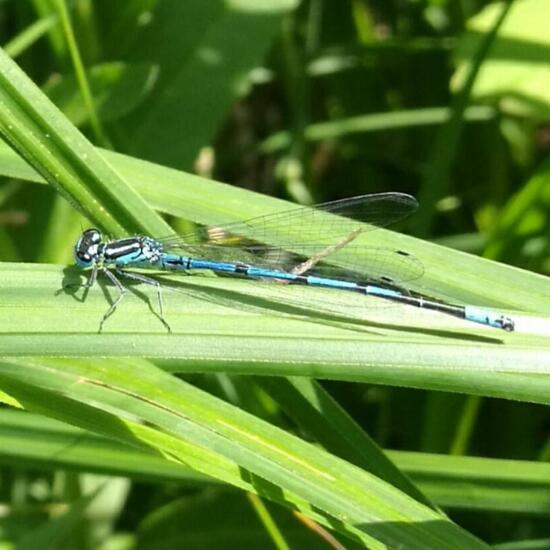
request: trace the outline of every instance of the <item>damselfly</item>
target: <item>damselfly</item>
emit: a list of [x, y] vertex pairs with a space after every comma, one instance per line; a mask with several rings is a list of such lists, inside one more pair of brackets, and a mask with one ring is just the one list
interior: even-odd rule
[[488, 309], [467, 305], [454, 304], [426, 297], [403, 286], [405, 282], [420, 277], [424, 271], [420, 262], [404, 251], [354, 244], [359, 235], [376, 227], [383, 227], [406, 217], [418, 207], [417, 201], [410, 195], [393, 192], [358, 196], [310, 207], [300, 207], [217, 228], [203, 229], [188, 235], [156, 239], [146, 236], [137, 236], [104, 242], [101, 232], [94, 228], [84, 231], [74, 248], [77, 266], [92, 269], [86, 287], [94, 286], [100, 271], [117, 287], [118, 295], [101, 319], [100, 328], [121, 302], [126, 290], [118, 277], [156, 286], [160, 319], [171, 330], [164, 317], [162, 289], [159, 281], [126, 268], [150, 268], [173, 271], [209, 270], [218, 273], [286, 284], [306, 285], [336, 290], [350, 291], [388, 301], [435, 311], [484, 325], [514, 331], [514, 320]]

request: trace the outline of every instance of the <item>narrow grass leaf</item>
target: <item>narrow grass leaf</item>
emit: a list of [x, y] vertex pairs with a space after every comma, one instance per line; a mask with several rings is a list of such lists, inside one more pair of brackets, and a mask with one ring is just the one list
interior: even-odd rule
[[[477, 101], [498, 102], [499, 109], [513, 116], [538, 120], [548, 120], [550, 113], [550, 77], [546, 68], [546, 62], [550, 40], [546, 25], [547, 3], [543, 0], [529, 0], [513, 3], [509, 14], [485, 59], [483, 68], [472, 89], [472, 97]], [[452, 81], [452, 88], [456, 90], [463, 86], [473, 62], [474, 53], [499, 18], [502, 4], [492, 3], [487, 5], [468, 21], [467, 31], [458, 42], [456, 53], [459, 64]]]
[[[132, 64], [121, 62], [110, 62], [94, 65], [88, 69], [88, 76], [90, 87], [98, 113], [98, 117], [103, 123], [111, 122], [129, 114], [145, 100], [156, 78], [157, 71], [153, 65], [141, 63]], [[89, 118], [74, 76], [66, 75], [47, 84], [44, 91], [51, 99], [75, 125], [79, 126], [87, 122]]]
[[256, 383], [266, 391], [307, 434], [314, 437], [328, 451], [370, 472], [398, 488], [420, 502], [433, 506], [419, 490], [395, 465], [369, 436], [325, 390], [317, 381], [306, 378], [290, 377], [255, 377]]
[[[311, 142], [344, 138], [350, 135], [401, 129], [408, 129], [416, 127], [437, 125], [446, 123], [451, 115], [451, 110], [446, 107], [436, 107], [420, 109], [395, 111], [363, 115], [342, 119], [310, 124], [305, 129], [305, 138]], [[291, 143], [291, 134], [287, 132], [279, 132], [268, 137], [257, 147], [262, 154], [270, 154], [289, 147]], [[496, 112], [493, 108], [486, 106], [470, 106], [465, 109], [464, 114], [465, 121], [470, 122], [488, 121], [496, 117]]]
[[57, 15], [51, 14], [35, 21], [4, 45], [4, 50], [13, 60], [24, 52], [59, 22]]
[[6, 141], [47, 181], [52, 185], [93, 222], [115, 235], [143, 231], [153, 234], [168, 234], [168, 227], [133, 190], [129, 187], [115, 170], [4, 52], [0, 49], [0, 132]]
[[441, 129], [434, 147], [431, 161], [428, 165], [419, 197], [421, 205], [415, 228], [417, 235], [424, 236], [428, 234], [434, 215], [436, 202], [445, 195], [447, 188], [446, 183], [450, 181], [451, 170], [464, 125], [464, 112], [470, 100], [470, 96], [481, 67], [493, 43], [515, 0], [510, 0], [499, 6], [499, 15], [480, 41], [472, 57], [468, 72], [460, 89], [456, 93], [451, 105], [451, 116], [448, 121]]

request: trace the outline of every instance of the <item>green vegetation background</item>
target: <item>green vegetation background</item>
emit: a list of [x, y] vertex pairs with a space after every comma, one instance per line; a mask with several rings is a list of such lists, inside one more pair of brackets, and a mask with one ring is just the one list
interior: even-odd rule
[[[256, 0], [6, 0], [0, 4], [0, 132], [5, 142], [0, 145], [0, 408], [0, 541], [23, 548], [368, 548], [541, 548], [550, 546], [549, 503], [550, 297], [548, 278], [550, 179], [548, 124], [550, 116], [546, 0], [491, 3], [475, 0], [402, 1]], [[72, 264], [72, 248], [82, 228], [94, 224], [113, 236], [136, 233], [156, 235], [242, 219], [290, 207], [288, 201], [306, 204], [383, 191], [403, 191], [419, 197], [420, 211], [395, 232], [379, 230], [360, 237], [365, 243], [408, 250], [424, 263], [425, 275], [410, 287], [430, 295], [499, 309], [517, 320], [517, 333], [508, 334], [408, 308], [358, 308], [356, 297], [339, 297], [334, 304], [318, 291], [305, 295], [219, 277], [168, 278], [166, 297], [170, 335], [155, 316], [155, 293], [136, 285], [99, 335], [96, 328], [114, 290], [103, 283], [86, 293], [62, 287], [84, 281]]]

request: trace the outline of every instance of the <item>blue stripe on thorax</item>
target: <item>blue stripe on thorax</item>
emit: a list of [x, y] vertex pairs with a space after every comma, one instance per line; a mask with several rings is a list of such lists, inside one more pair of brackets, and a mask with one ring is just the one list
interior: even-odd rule
[[133, 251], [123, 255], [118, 256], [114, 259], [106, 259], [106, 263], [113, 263], [118, 266], [122, 266], [133, 265], [143, 262], [148, 262], [149, 258], [144, 254], [140, 251]]

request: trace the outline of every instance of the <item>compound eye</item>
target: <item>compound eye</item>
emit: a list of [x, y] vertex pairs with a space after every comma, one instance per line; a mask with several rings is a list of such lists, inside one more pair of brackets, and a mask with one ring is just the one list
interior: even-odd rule
[[81, 250], [76, 250], [75, 253], [75, 258], [76, 262], [79, 267], [84, 268], [88, 267], [92, 265], [92, 258], [90, 254]]
[[83, 236], [83, 240], [85, 240], [88, 244], [92, 245], [93, 244], [98, 244], [101, 242], [102, 238], [101, 232], [97, 229], [96, 228], [92, 228], [85, 231], [82, 236]]
[[91, 261], [91, 257], [88, 253], [80, 251], [77, 251], [76, 256], [77, 260], [84, 264], [89, 264]]
[[98, 253], [98, 248], [102, 239], [101, 232], [94, 228], [84, 231], [76, 244], [74, 252], [77, 264], [81, 267], [88, 267], [93, 263]]

